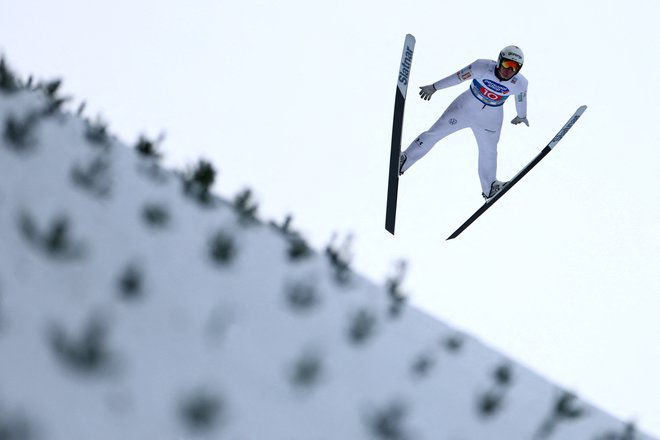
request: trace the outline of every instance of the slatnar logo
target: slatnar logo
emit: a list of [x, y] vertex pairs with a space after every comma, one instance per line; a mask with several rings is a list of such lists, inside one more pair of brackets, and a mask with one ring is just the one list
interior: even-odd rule
[[412, 60], [413, 52], [411, 48], [407, 46], [405, 54], [401, 64], [399, 75], [399, 82], [407, 86], [409, 77]]

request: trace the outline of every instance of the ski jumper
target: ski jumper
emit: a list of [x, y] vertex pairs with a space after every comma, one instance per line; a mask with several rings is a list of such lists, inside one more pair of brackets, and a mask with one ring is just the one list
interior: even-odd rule
[[447, 88], [467, 80], [471, 80], [469, 89], [456, 98], [429, 130], [418, 136], [404, 152], [408, 158], [400, 171], [404, 172], [431, 150], [436, 143], [448, 135], [465, 128], [471, 128], [477, 142], [479, 151], [478, 160], [478, 172], [483, 193], [488, 195], [492, 182], [496, 180], [497, 158], [497, 146], [500, 136], [503, 119], [503, 104], [511, 95], [515, 97], [517, 115], [522, 118], [527, 116], [526, 100], [528, 80], [519, 73], [507, 81], [499, 80], [495, 74], [497, 61], [479, 59], [456, 73], [433, 84], [436, 90]]

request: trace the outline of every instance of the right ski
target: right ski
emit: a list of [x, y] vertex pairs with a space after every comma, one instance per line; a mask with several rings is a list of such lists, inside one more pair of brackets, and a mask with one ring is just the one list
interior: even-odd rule
[[402, 129], [405, 103], [412, 59], [416, 40], [413, 35], [407, 34], [405, 40], [401, 60], [395, 99], [395, 107], [394, 112], [390, 158], [387, 201], [385, 227], [387, 231], [394, 235], [398, 189], [399, 169], [399, 158], [401, 150]]
[[551, 141], [536, 157], [508, 182], [506, 186], [495, 195], [491, 200], [487, 202], [480, 208], [452, 234], [446, 240], [450, 240], [456, 237], [461, 233], [480, 216], [487, 210], [520, 180], [548, 154], [570, 129], [585, 111], [588, 106], [584, 105], [579, 108]]

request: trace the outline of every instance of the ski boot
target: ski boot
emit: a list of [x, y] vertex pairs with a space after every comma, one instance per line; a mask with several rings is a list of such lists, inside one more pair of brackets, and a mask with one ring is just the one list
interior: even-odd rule
[[486, 203], [490, 202], [508, 183], [509, 182], [503, 182], [496, 180], [491, 184], [490, 190], [488, 195], [482, 192], [482, 196], [484, 197]]

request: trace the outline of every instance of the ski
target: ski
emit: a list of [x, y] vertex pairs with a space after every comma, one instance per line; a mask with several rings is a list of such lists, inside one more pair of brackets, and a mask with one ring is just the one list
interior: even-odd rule
[[402, 129], [405, 103], [413, 54], [416, 40], [413, 35], [407, 34], [404, 43], [399, 71], [396, 91], [390, 156], [388, 188], [386, 212], [385, 229], [394, 235], [396, 216], [396, 211], [398, 191], [399, 169], [399, 158], [401, 150]]
[[558, 133], [550, 142], [536, 157], [508, 182], [508, 184], [494, 196], [491, 200], [487, 202], [480, 208], [451, 235], [446, 240], [451, 240], [459, 235], [478, 218], [494, 204], [519, 181], [547, 155], [557, 144], [578, 120], [587, 108], [584, 104], [576, 110], [576, 111]]

